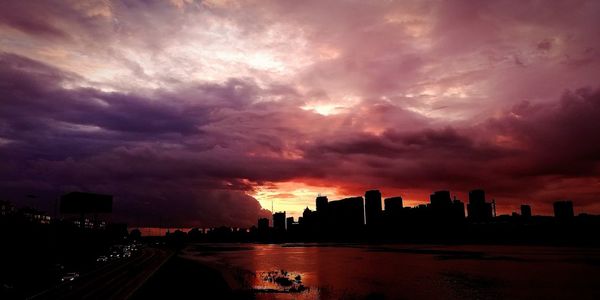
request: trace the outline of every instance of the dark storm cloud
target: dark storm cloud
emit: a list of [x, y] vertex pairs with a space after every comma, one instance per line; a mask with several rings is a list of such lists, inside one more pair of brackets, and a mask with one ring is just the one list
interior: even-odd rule
[[504, 117], [490, 121], [488, 125], [498, 134], [502, 134], [512, 137], [519, 143], [519, 147], [531, 155], [522, 161], [522, 166], [513, 171], [521, 171], [528, 175], [569, 175], [578, 176], [597, 175], [598, 162], [600, 158], [600, 140], [597, 131], [600, 126], [600, 93], [598, 89], [584, 88], [574, 91], [567, 91], [561, 98], [559, 102], [550, 107], [536, 108], [526, 102], [515, 107], [511, 113]]
[[[501, 116], [490, 119], [477, 126], [430, 128], [412, 132], [401, 132], [387, 130], [381, 134], [356, 133], [345, 138], [316, 144], [306, 150], [309, 158], [317, 160], [322, 159], [344, 161], [337, 173], [346, 174], [335, 180], [342, 186], [347, 185], [354, 194], [373, 185], [396, 187], [404, 189], [433, 187], [446, 188], [463, 191], [479, 186], [484, 186], [493, 194], [504, 196], [504, 205], [515, 207], [521, 201], [537, 201], [550, 202], [561, 197], [567, 198], [578, 195], [579, 205], [595, 209], [597, 194], [589, 194], [589, 178], [599, 179], [600, 173], [600, 138], [597, 131], [600, 126], [600, 93], [599, 89], [585, 88], [566, 92], [558, 102], [536, 105], [525, 102], [516, 105]], [[565, 180], [569, 180], [572, 185], [553, 195], [543, 192]], [[586, 195], [579, 195], [578, 190], [585, 191]]]
[[[559, 103], [534, 105], [526, 102], [516, 105], [502, 116], [488, 120], [478, 126], [436, 127], [410, 113], [384, 103], [363, 103], [357, 111], [326, 117], [302, 110], [287, 102], [257, 101], [258, 98], [297, 97], [293, 89], [278, 87], [262, 89], [248, 81], [232, 79], [221, 85], [197, 85], [178, 91], [160, 91], [147, 96], [101, 91], [89, 88], [64, 88], [75, 77], [39, 63], [13, 55], [2, 55], [0, 68], [3, 85], [0, 136], [5, 142], [0, 148], [0, 154], [11, 161], [0, 168], [3, 190], [25, 195], [27, 190], [56, 193], [74, 189], [90, 190], [118, 195], [121, 217], [138, 210], [141, 216], [137, 221], [157, 225], [155, 215], [172, 224], [215, 225], [225, 222], [240, 225], [253, 224], [262, 211], [256, 200], [246, 194], [258, 185], [301, 178], [326, 181], [358, 190], [370, 185], [412, 188], [450, 187], [463, 190], [484, 185], [497, 194], [535, 197], [551, 180], [597, 177], [600, 146], [595, 130], [600, 127], [600, 99], [598, 90], [588, 88], [565, 93]], [[382, 126], [384, 130], [377, 134], [363, 130], [370, 125]], [[399, 130], [407, 122], [422, 128]], [[367, 122], [359, 116], [365, 112], [375, 121]], [[590, 199], [580, 199], [585, 206], [594, 202]], [[295, 153], [296, 157], [285, 157], [289, 153]]]
[[[207, 100], [197, 105], [179, 103], [176, 97], [161, 100], [120, 93], [108, 93], [88, 88], [69, 89], [62, 86], [69, 83], [70, 76], [50, 67], [15, 55], [3, 55], [0, 59], [0, 73], [2, 88], [0, 114], [0, 136], [5, 142], [0, 148], [3, 159], [10, 161], [2, 169], [1, 175], [3, 190], [23, 194], [27, 190], [54, 192], [80, 189], [112, 193], [121, 198], [123, 215], [139, 210], [141, 215], [165, 213], [171, 224], [219, 225], [219, 221], [237, 225], [251, 225], [262, 212], [256, 200], [240, 192], [229, 188], [237, 183], [232, 173], [246, 174], [235, 170], [227, 170], [210, 156], [204, 158], [201, 152], [196, 158], [185, 144], [188, 139], [198, 140], [192, 148], [210, 150], [214, 146], [209, 138], [204, 139], [199, 128], [210, 121], [210, 114], [229, 107], [226, 99], [231, 98], [234, 104], [250, 100], [249, 90], [253, 88], [238, 79], [221, 86], [211, 85], [197, 86], [187, 92]], [[213, 153], [218, 159], [232, 156], [230, 162], [235, 162], [235, 156], [218, 150]], [[143, 201], [150, 201], [148, 206], [140, 205]], [[187, 214], [175, 214], [176, 211], [187, 211]], [[154, 218], [142, 222], [157, 222]], [[221, 205], [223, 200], [229, 205]], [[216, 106], [215, 98], [220, 100]]]

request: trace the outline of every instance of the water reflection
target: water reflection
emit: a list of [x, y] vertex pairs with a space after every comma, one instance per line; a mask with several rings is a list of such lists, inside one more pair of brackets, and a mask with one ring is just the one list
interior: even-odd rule
[[218, 251], [190, 250], [195, 254], [204, 253], [194, 258], [210, 262], [241, 287], [254, 290], [258, 299], [429, 299], [433, 298], [456, 299], [487, 299], [510, 298], [518, 299], [539, 298], [561, 298], [584, 297], [588, 295], [599, 295], [600, 271], [597, 266], [600, 256], [598, 249], [498, 246], [415, 246], [407, 245], [397, 246], [318, 245], [306, 244], [302, 245], [242, 245], [237, 248], [229, 246]]

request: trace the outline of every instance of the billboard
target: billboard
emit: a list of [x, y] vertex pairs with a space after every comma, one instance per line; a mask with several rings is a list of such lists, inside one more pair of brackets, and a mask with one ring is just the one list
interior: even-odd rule
[[61, 198], [60, 205], [60, 212], [68, 214], [72, 213], [74, 214], [97, 213], [108, 213], [112, 212], [112, 205], [113, 197], [110, 195], [97, 194], [93, 193], [75, 192], [64, 194]]

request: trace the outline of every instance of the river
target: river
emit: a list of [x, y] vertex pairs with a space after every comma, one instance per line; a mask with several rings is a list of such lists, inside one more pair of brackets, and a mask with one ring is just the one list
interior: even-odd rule
[[[183, 256], [212, 266], [221, 271], [224, 277], [233, 287], [255, 290], [257, 299], [600, 299], [600, 248], [543, 247], [539, 246], [500, 246], [464, 245], [460, 246], [434, 245], [372, 245], [278, 244], [274, 245], [252, 244], [201, 244], [188, 247]], [[288, 293], [289, 290], [302, 292]]]

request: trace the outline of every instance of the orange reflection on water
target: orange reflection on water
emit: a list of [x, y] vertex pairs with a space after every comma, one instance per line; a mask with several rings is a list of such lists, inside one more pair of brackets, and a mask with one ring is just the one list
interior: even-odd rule
[[[598, 249], [532, 246], [496, 246], [478, 245], [474, 246], [422, 245], [346, 245], [320, 244], [264, 245], [246, 244], [227, 247], [195, 258], [204, 261], [218, 262], [220, 269], [237, 274], [244, 274], [246, 282], [244, 286], [255, 291], [256, 299], [361, 299], [370, 297], [392, 299], [427, 299], [504, 298], [511, 299], [552, 298], [577, 298], [597, 292], [600, 270], [592, 263], [585, 262], [599, 259]], [[302, 284], [309, 289], [301, 293], [282, 293], [282, 290], [266, 292], [259, 289], [275, 289], [276, 285], [264, 279], [269, 272], [280, 271], [301, 275]]]

